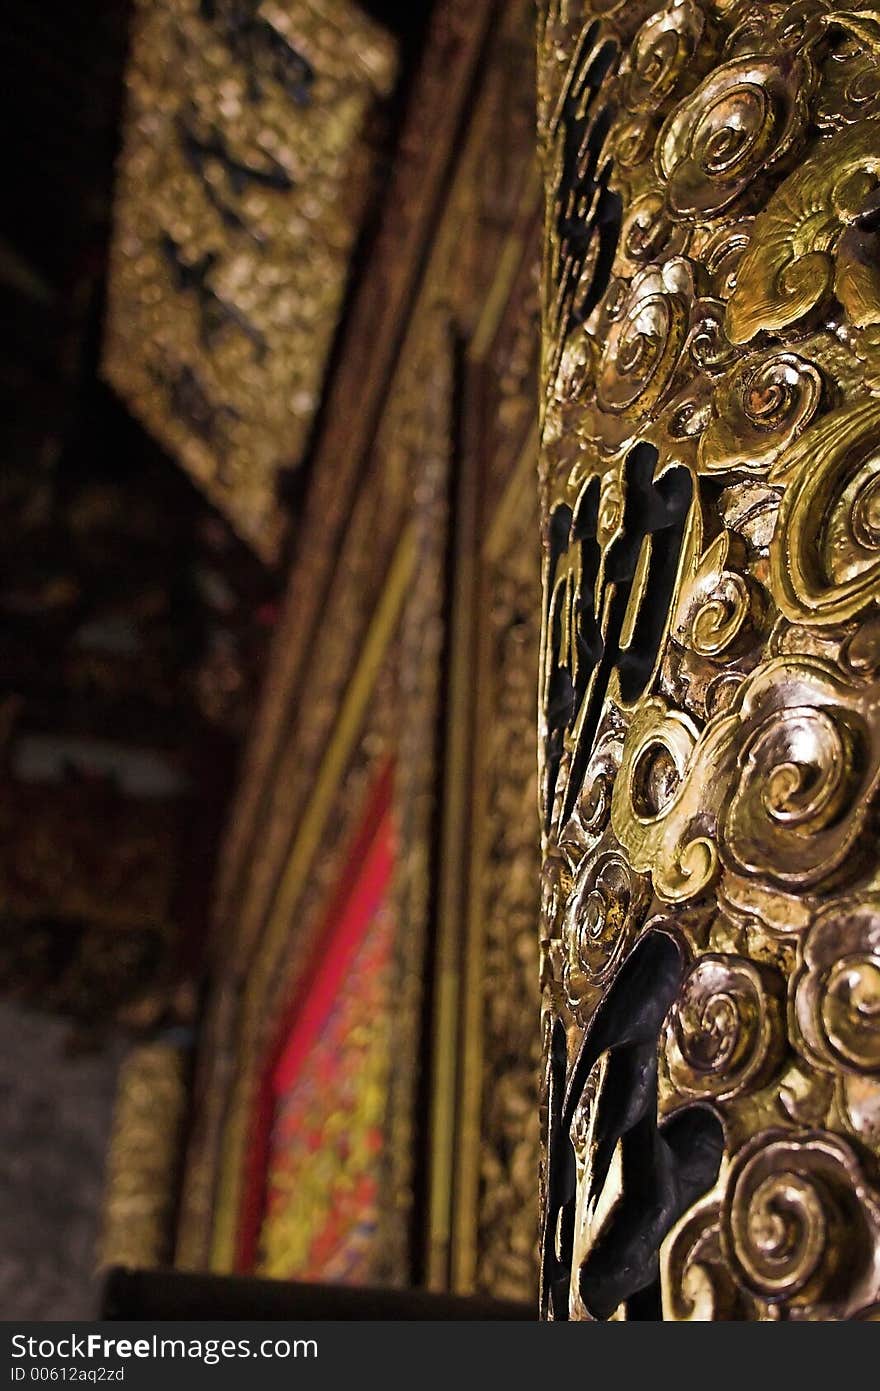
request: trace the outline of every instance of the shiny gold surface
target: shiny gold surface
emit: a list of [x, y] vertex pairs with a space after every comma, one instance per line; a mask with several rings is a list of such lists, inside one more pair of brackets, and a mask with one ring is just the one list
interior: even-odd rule
[[553, 1], [540, 6], [540, 131], [547, 193], [543, 341], [542, 476], [545, 551], [541, 715], [545, 903], [542, 932], [545, 1055], [543, 1192], [545, 1317], [800, 1319], [870, 1317], [880, 1298], [880, 882], [875, 805], [880, 776], [880, 543], [878, 191], [880, 187], [880, 13], [844, 3], [681, 0], [677, 4]]
[[395, 68], [391, 40], [349, 0], [138, 0], [128, 76], [128, 106], [119, 168], [103, 372], [151, 432], [190, 473], [262, 558], [274, 559], [283, 531], [277, 489], [282, 472], [299, 464], [317, 406], [327, 357], [344, 290], [348, 260], [371, 180], [366, 121], [376, 98], [389, 92]]

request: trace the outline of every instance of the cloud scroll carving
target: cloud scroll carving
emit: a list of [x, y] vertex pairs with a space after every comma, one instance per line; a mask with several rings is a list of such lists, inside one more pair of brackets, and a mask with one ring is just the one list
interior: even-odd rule
[[[546, 1108], [544, 1216], [563, 1225], [546, 1235], [544, 1312], [554, 1318], [875, 1318], [880, 1302], [880, 261], [880, 22], [875, 10], [832, 0], [700, 0], [567, 6], [555, 0], [540, 7], [539, 80], [548, 202], [541, 447], [546, 562], [540, 722], [545, 873], [542, 931], [545, 1038], [552, 1039], [556, 1105]], [[679, 1185], [635, 1278], [617, 1279], [641, 1193], [666, 1194]]]

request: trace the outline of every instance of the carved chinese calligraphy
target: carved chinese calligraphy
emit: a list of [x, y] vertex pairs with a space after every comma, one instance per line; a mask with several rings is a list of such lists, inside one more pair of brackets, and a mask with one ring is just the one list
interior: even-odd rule
[[543, 1312], [548, 1318], [867, 1318], [880, 1299], [880, 866], [875, 843], [880, 771], [880, 279], [877, 232], [880, 203], [880, 20], [874, 11], [831, 1], [669, 0], [669, 4], [552, 0], [542, 6], [539, 41], [540, 130], [548, 201], [544, 266], [542, 449], [545, 567], [541, 710], [544, 883]]
[[365, 128], [370, 107], [393, 83], [393, 42], [349, 0], [140, 0], [136, 18], [128, 83], [128, 110], [119, 175], [104, 366], [107, 377], [146, 426], [193, 476], [263, 559], [274, 559], [281, 538], [283, 517], [276, 497], [279, 474], [299, 463], [311, 427], [346, 279], [347, 263], [370, 184]]

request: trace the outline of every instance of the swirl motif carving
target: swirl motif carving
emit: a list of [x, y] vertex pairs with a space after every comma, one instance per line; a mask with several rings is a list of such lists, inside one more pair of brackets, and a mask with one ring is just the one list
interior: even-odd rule
[[827, 878], [850, 855], [861, 832], [880, 773], [880, 750], [870, 732], [878, 712], [874, 698], [845, 687], [817, 663], [779, 659], [763, 666], [742, 686], [730, 725], [723, 716], [714, 739], [707, 738], [707, 764], [718, 749], [719, 782], [733, 789], [720, 832], [727, 856], [742, 872], [759, 874], [783, 885], [809, 885]]
[[706, 27], [706, 18], [701, 8], [690, 0], [679, 0], [654, 14], [644, 23], [634, 39], [624, 89], [626, 103], [635, 111], [654, 111], [675, 92], [692, 71]]
[[727, 955], [706, 953], [693, 964], [665, 1026], [665, 1064], [671, 1084], [682, 1097], [727, 1100], [763, 1082], [779, 1060], [784, 1033], [779, 1002], [779, 982], [772, 973], [743, 958]]
[[880, 894], [845, 899], [822, 912], [811, 927], [804, 944], [802, 961], [793, 981], [794, 1025], [809, 1055], [821, 1065], [880, 1076]]
[[712, 296], [699, 299], [695, 305], [694, 322], [688, 343], [688, 347], [692, 361], [710, 380], [726, 372], [736, 357], [736, 353], [726, 336], [724, 328], [724, 304]]
[[734, 221], [724, 221], [717, 227], [705, 242], [702, 255], [705, 270], [710, 279], [714, 294], [726, 303], [735, 287], [737, 267], [751, 239], [754, 218], [745, 215]]
[[816, 1317], [855, 1310], [876, 1296], [877, 1276], [878, 1211], [872, 1195], [867, 1191], [861, 1168], [849, 1144], [824, 1132], [767, 1132], [737, 1156], [730, 1174], [722, 1210], [722, 1234], [731, 1263], [743, 1286], [755, 1296], [786, 1307], [794, 1313], [811, 1309]]
[[574, 879], [566, 902], [562, 926], [562, 934], [565, 951], [564, 981], [570, 1001], [576, 1008], [585, 993], [605, 985], [630, 946], [650, 901], [647, 883], [641, 876], [635, 875], [625, 859], [616, 850], [605, 850], [596, 858], [586, 858]]
[[735, 656], [754, 641], [762, 619], [762, 600], [757, 586], [745, 572], [741, 545], [732, 533], [725, 531], [720, 534], [701, 558], [695, 573], [683, 585], [674, 630], [675, 638], [701, 658], [716, 660]]
[[656, 190], [651, 190], [635, 199], [624, 215], [621, 228], [620, 257], [620, 268], [631, 274], [664, 257], [677, 255], [685, 249], [688, 233], [680, 225], [674, 224], [668, 215], [662, 193]]
[[698, 733], [691, 720], [681, 712], [671, 711], [661, 699], [648, 700], [637, 710], [625, 738], [620, 771], [612, 796], [612, 825], [634, 868], [651, 876], [656, 893], [668, 902], [683, 902], [700, 895], [714, 879], [719, 866], [716, 841], [695, 829], [687, 792], [692, 776]]
[[[560, 833], [557, 847], [544, 857], [541, 880], [541, 970], [545, 986], [561, 996], [578, 999], [582, 989], [602, 984], [606, 975], [600, 963], [603, 952], [617, 960], [613, 931], [620, 922], [630, 921], [626, 912], [620, 918], [615, 901], [608, 899], [622, 883], [615, 880], [615, 868], [598, 883], [586, 882], [606, 840], [611, 811], [611, 793], [620, 759], [620, 739], [613, 723], [600, 735], [573, 812]], [[633, 910], [641, 906], [643, 887], [624, 865], [628, 877], [627, 890]], [[576, 904], [590, 915], [592, 927], [583, 924], [587, 932], [581, 943], [580, 911]], [[583, 975], [595, 969], [600, 973], [597, 980]], [[585, 953], [586, 965], [579, 963], [582, 949]]]
[[[602, 1239], [567, 1253], [560, 1224], [547, 1310], [575, 1318], [868, 1318], [880, 1305], [880, 849], [880, 59], [880, 11], [836, 0], [681, 0], [565, 7], [552, 0], [558, 23], [540, 49], [542, 74], [588, 70], [581, 111], [544, 120], [551, 205], [546, 259], [546, 392], [540, 451], [547, 548], [542, 707], [546, 876], [544, 1001], [555, 1037], [559, 1095], [575, 1097], [611, 1026], [611, 1002], [624, 994], [622, 1037], [643, 1026], [660, 984], [625, 992], [658, 921], [680, 952], [679, 971], [639, 1045], [638, 1089], [616, 1053], [602, 1088], [624, 1112], [654, 1084], [658, 1127], [631, 1171], [601, 1150], [601, 1121], [577, 1152], [571, 1206]], [[616, 1278], [608, 1235], [621, 1242], [622, 1213], [643, 1233], [638, 1285], [615, 1312], [596, 1290]], [[677, 1167], [713, 1149], [695, 1140], [708, 1116], [722, 1125], [726, 1157], [720, 1169]], [[668, 1190], [672, 1170], [689, 1189], [661, 1232], [646, 1194]], [[551, 307], [577, 281], [579, 311], [561, 348]], [[585, 222], [595, 235], [585, 255], [565, 218], [588, 188]], [[570, 370], [562, 392], [549, 383], [559, 354]], [[560, 1141], [550, 1117], [547, 1140], [559, 1163]], [[599, 757], [610, 729], [615, 757]], [[553, 87], [540, 77], [547, 113]]]
[[824, 68], [824, 83], [816, 105], [815, 120], [820, 127], [834, 129], [861, 121], [880, 112], [880, 69], [877, 64], [880, 53], [880, 28], [876, 15], [865, 9], [826, 15], [827, 22], [832, 26], [830, 49]]
[[871, 400], [829, 414], [803, 436], [776, 471], [787, 480], [770, 554], [773, 586], [783, 612], [793, 620], [827, 624], [844, 622], [880, 599], [880, 458], [880, 404]]
[[686, 902], [703, 892], [715, 878], [722, 858], [736, 872], [763, 877], [782, 886], [815, 884], [839, 868], [855, 848], [880, 778], [880, 747], [870, 731], [878, 715], [880, 689], [858, 690], [838, 681], [833, 671], [814, 661], [779, 658], [761, 665], [739, 688], [730, 706], [711, 719], [700, 736], [689, 719], [655, 697], [638, 708], [624, 740], [621, 768], [612, 797], [612, 826], [636, 869], [651, 874], [656, 893], [669, 902]]
[[669, 385], [686, 342], [690, 320], [689, 308], [693, 295], [692, 275], [688, 263], [679, 257], [661, 266], [649, 266], [638, 274], [625, 295], [620, 285], [613, 286], [606, 303], [607, 338], [598, 366], [596, 389], [597, 402], [601, 410], [638, 421], [647, 417], [661, 399]]
[[701, 221], [718, 215], [731, 205], [759, 174], [771, 169], [791, 155], [804, 135], [808, 112], [807, 97], [812, 84], [812, 72], [808, 61], [782, 55], [775, 59], [749, 55], [718, 66], [668, 117], [657, 140], [656, 159], [659, 174], [665, 182], [670, 216], [686, 221]]
[[695, 1206], [680, 1221], [666, 1239], [661, 1250], [661, 1274], [666, 1317], [676, 1321], [728, 1321], [745, 1319], [753, 1315], [755, 1303], [737, 1283], [727, 1264], [721, 1238], [719, 1201], [713, 1197]]
[[821, 398], [822, 384], [821, 374], [814, 365], [790, 352], [773, 351], [741, 363], [717, 386], [713, 400], [713, 418], [700, 443], [698, 456], [700, 468], [709, 474], [732, 472], [764, 476], [768, 468], [782, 458], [815, 416]]

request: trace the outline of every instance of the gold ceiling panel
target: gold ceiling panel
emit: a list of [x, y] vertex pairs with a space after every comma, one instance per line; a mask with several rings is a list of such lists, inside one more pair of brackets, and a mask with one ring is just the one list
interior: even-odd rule
[[280, 473], [300, 463], [314, 417], [370, 176], [369, 111], [394, 81], [395, 51], [392, 39], [347, 0], [137, 0], [127, 84], [128, 101], [119, 166], [104, 356], [104, 375], [156, 439], [182, 464], [262, 559], [275, 558], [284, 528], [276, 493]]

